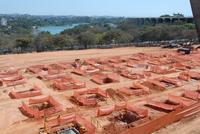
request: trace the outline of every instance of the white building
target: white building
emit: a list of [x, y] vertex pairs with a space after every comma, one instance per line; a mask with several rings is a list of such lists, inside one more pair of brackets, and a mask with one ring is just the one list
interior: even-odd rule
[[7, 26], [7, 19], [3, 18], [1, 20], [1, 25], [3, 26]]

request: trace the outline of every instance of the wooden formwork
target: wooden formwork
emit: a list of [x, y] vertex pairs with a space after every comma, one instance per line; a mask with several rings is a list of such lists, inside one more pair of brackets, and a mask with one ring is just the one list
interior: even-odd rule
[[167, 67], [157, 66], [153, 65], [155, 66], [150, 66], [150, 72], [152, 72], [158, 74], [168, 74], [177, 72], [175, 68], [170, 68], [169, 66]]
[[[58, 112], [62, 111], [62, 105], [58, 102], [52, 97], [50, 96], [46, 96], [48, 97], [43, 97], [31, 99], [29, 99], [29, 104], [27, 104], [23, 102], [21, 106], [19, 108], [20, 111], [25, 115], [31, 118], [40, 118], [45, 116], [49, 116]], [[41, 102], [43, 107], [44, 105], [44, 108], [43, 109], [37, 108], [37, 109], [30, 106], [37, 104], [41, 104]], [[46, 106], [50, 105], [50, 107], [46, 107]]]
[[83, 76], [90, 75], [92, 75], [100, 72], [100, 69], [99, 69], [95, 67], [91, 66], [87, 65], [89, 66], [82, 66], [79, 68], [74, 69], [73, 68], [72, 73]]
[[[100, 100], [104, 100], [108, 97], [107, 92], [99, 88], [93, 88], [95, 89], [91, 89], [80, 91], [74, 91], [74, 93], [72, 97], [71, 95], [71, 100], [82, 106], [96, 106], [98, 103], [98, 97]], [[95, 98], [87, 98], [86, 95], [93, 95], [91, 94], [95, 95]]]
[[125, 103], [118, 103], [120, 104], [115, 104], [115, 105], [104, 108], [98, 108], [97, 111], [97, 117], [104, 116], [111, 114], [113, 112], [117, 111], [126, 110], [136, 113], [140, 118], [144, 118], [148, 116], [148, 111], [147, 109], [143, 109], [138, 107], [137, 106]]
[[[30, 66], [26, 70], [33, 73], [22, 74], [18, 71], [14, 70], [0, 72], [0, 77], [2, 84], [12, 85], [20, 84], [22, 78], [22, 81], [25, 76], [37, 76], [51, 85], [48, 87], [41, 90], [47, 89], [45, 93], [60, 97], [59, 100], [64, 104], [68, 104], [71, 102], [61, 99], [65, 98], [62, 93], [51, 91], [52, 88], [63, 91], [77, 89], [71, 97], [71, 91], [65, 91], [64, 93], [70, 96], [65, 97], [69, 99], [73, 98], [74, 101], [80, 105], [76, 105], [77, 109], [67, 107], [65, 111], [62, 111], [62, 105], [52, 97], [48, 97], [37, 99], [31, 98], [28, 103], [22, 103], [20, 109], [23, 114], [31, 118], [41, 118], [45, 116], [50, 116], [55, 119], [51, 120], [47, 121], [50, 130], [56, 132], [62, 128], [69, 124], [78, 124], [86, 128], [88, 134], [92, 134], [95, 133], [95, 126], [90, 124], [92, 122], [99, 121], [103, 124], [112, 123], [117, 123], [111, 120], [125, 111], [131, 111], [139, 117], [138, 121], [129, 124], [120, 120], [118, 122], [124, 129], [122, 134], [127, 134], [131, 133], [140, 134], [148, 134], [153, 132], [183, 118], [190, 116], [196, 113], [200, 112], [200, 103], [199, 105], [200, 96], [199, 87], [196, 91], [190, 90], [179, 90], [183, 85], [190, 87], [190, 81], [192, 86], [194, 86], [200, 78], [200, 74], [197, 70], [200, 65], [198, 62], [200, 57], [198, 53], [187, 56], [179, 55], [174, 53], [164, 54], [151, 54], [139, 53], [126, 57], [120, 56], [95, 59], [95, 58], [86, 60], [77, 67], [73, 67], [73, 63], [62, 62], [43, 65]], [[11, 98], [23, 98], [41, 95], [41, 91], [34, 88], [26, 91], [15, 92], [13, 91], [9, 93]], [[92, 87], [97, 85], [91, 82], [86, 78], [73, 75], [73, 79], [70, 75], [66, 74], [72, 71], [79, 75], [91, 75], [91, 80], [98, 84], [98, 88]], [[101, 102], [99, 103], [100, 98], [96, 98], [93, 96], [99, 96], [105, 99], [105, 103]], [[131, 80], [125, 79], [128, 78], [141, 81], [140, 83], [135, 82], [132, 84]], [[103, 126], [98, 128], [98, 124], [95, 124], [97, 129], [104, 130]], [[72, 111], [77, 113], [70, 115], [63, 115], [66, 113], [71, 113]], [[101, 90], [105, 88], [109, 89], [114, 88], [119, 90]], [[44, 82], [33, 78], [33, 80], [39, 83]], [[86, 87], [87, 82], [89, 90], [80, 89]], [[167, 92], [153, 92], [154, 89]], [[110, 97], [108, 99], [106, 91], [108, 91]], [[82, 120], [83, 116], [88, 122]], [[180, 72], [178, 78], [177, 75], [177, 71]], [[164, 101], [159, 99], [167, 98]], [[132, 72], [126, 70], [129, 70], [133, 68]], [[118, 87], [125, 87], [121, 89], [118, 89]], [[166, 93], [170, 93], [171, 94], [166, 96]], [[111, 83], [113, 84], [104, 85], [104, 84]], [[121, 75], [127, 78], [120, 77], [120, 75]], [[191, 79], [197, 80], [192, 82]], [[95, 107], [99, 105], [103, 107]], [[111, 127], [109, 131], [113, 131]], [[56, 115], [61, 114], [60, 117]], [[172, 89], [167, 91], [166, 89]]]
[[52, 87], [56, 90], [64, 91], [65, 90], [69, 90], [78, 89], [86, 87], [86, 83], [84, 82], [80, 82], [80, 81], [75, 79], [71, 77], [61, 77], [63, 78], [59, 78], [52, 81]]
[[132, 72], [128, 70], [122, 70], [120, 73], [120, 75], [126, 78], [132, 79], [135, 80], [147, 78], [151, 76], [151, 73], [146, 71], [144, 71], [141, 73]]
[[195, 104], [185, 107], [181, 107], [169, 113], [157, 118], [140, 125], [136, 126], [132, 128], [130, 128], [121, 133], [122, 134], [149, 134], [154, 132], [164, 127], [180, 120], [186, 117], [192, 116], [193, 115], [199, 112], [200, 112], [200, 103], [198, 102], [195, 103]]
[[138, 82], [134, 82], [132, 86], [128, 87], [125, 87], [118, 89], [118, 91], [124, 94], [129, 96], [134, 95], [136, 96], [147, 95], [151, 93], [150, 89], [147, 87]]
[[47, 120], [45, 122], [46, 126], [45, 130], [46, 128], [45, 132], [50, 133], [55, 133], [59, 131], [60, 129], [59, 127], [65, 126], [67, 128], [71, 128], [69, 127], [73, 128], [73, 126], [70, 126], [70, 123], [74, 125], [79, 124], [80, 126], [79, 131], [80, 131], [85, 134], [95, 134], [95, 129], [96, 129], [94, 125], [92, 124], [93, 123], [80, 116], [75, 114], [71, 114], [69, 115], [64, 115], [57, 117], [53, 119]]
[[183, 86], [183, 82], [180, 80], [176, 78], [165, 77], [161, 77], [159, 78], [153, 79], [149, 79], [144, 82], [143, 84], [151, 89], [154, 89], [160, 91], [164, 91], [166, 88], [171, 87], [179, 87]]
[[18, 99], [32, 97], [42, 95], [41, 89], [37, 86], [34, 86], [34, 87], [28, 90], [22, 91], [16, 92], [18, 91], [11, 91], [9, 94], [10, 98], [14, 99]]
[[96, 83], [102, 85], [102, 84], [115, 83], [120, 81], [119, 76], [119, 75], [115, 73], [109, 74], [104, 74], [103, 73], [99, 74], [93, 75], [91, 80]]

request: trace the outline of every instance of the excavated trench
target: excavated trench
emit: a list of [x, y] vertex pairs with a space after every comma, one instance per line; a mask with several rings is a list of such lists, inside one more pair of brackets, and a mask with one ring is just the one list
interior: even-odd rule
[[114, 82], [113, 81], [113, 80], [109, 78], [105, 78], [104, 80], [103, 78], [103, 83], [106, 84]]
[[115, 120], [120, 121], [126, 124], [129, 124], [134, 122], [138, 120], [139, 120], [139, 119], [138, 115], [132, 112], [128, 111], [124, 111], [122, 112], [117, 116], [115, 116]]
[[47, 102], [42, 103], [36, 104], [35, 104], [31, 106], [33, 109], [39, 109], [37, 110], [41, 111], [45, 109], [47, 109], [53, 107], [53, 105]]

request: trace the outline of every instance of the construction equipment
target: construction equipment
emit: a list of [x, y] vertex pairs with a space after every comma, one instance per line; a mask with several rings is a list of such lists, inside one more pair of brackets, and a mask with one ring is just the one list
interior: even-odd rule
[[177, 49], [178, 54], [179, 53], [186, 54], [191, 54], [191, 51], [193, 51], [189, 48], [181, 48]]

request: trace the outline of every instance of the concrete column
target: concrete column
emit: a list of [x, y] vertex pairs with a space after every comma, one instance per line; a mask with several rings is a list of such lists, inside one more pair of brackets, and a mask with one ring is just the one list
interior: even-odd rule
[[200, 42], [200, 0], [190, 0], [191, 5], [193, 13], [194, 18], [196, 25], [198, 36]]

